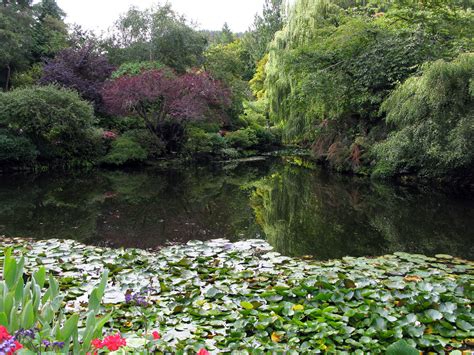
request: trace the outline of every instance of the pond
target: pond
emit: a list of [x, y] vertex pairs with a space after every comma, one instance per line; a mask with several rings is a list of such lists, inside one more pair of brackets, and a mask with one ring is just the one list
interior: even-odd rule
[[121, 171], [99, 171], [70, 175], [0, 175], [0, 235], [46, 239], [51, 238], [72, 239], [88, 244], [122, 247], [155, 248], [196, 239], [203, 240], [225, 238], [233, 241], [245, 239], [264, 238], [278, 251], [285, 255], [296, 256], [311, 255], [320, 260], [352, 256], [376, 256], [399, 251], [429, 255], [448, 254], [474, 260], [474, 199], [472, 195], [447, 193], [376, 183], [365, 180], [329, 174], [321, 169], [309, 169], [296, 164], [301, 159], [289, 158], [270, 158], [263, 160], [226, 164], [191, 165], [184, 168], [152, 169]]

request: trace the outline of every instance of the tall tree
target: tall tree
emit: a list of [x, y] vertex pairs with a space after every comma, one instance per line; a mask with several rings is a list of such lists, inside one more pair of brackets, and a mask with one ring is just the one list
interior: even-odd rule
[[158, 61], [173, 68], [181, 73], [187, 69], [201, 65], [202, 59], [202, 54], [207, 43], [205, 36], [194, 29], [192, 25], [182, 16], [178, 14], [172, 9], [170, 4], [164, 4], [142, 11], [132, 7], [127, 13], [119, 18], [115, 25], [114, 31], [106, 42], [106, 48], [109, 53], [111, 60], [114, 64], [121, 64], [125, 62]]
[[0, 6], [0, 84], [3, 90], [8, 90], [10, 87], [10, 80], [13, 72], [25, 68], [29, 65], [31, 49], [33, 44], [32, 37], [32, 32], [33, 18], [29, 1], [11, 1], [3, 0], [3, 6]]
[[219, 38], [219, 43], [222, 44], [228, 44], [234, 41], [235, 39], [235, 37], [230, 28], [227, 22], [225, 22], [222, 28]]
[[55, 0], [42, 0], [39, 3], [34, 5], [33, 9], [36, 20], [33, 33], [34, 38], [33, 59], [38, 62], [44, 58], [50, 58], [67, 46], [68, 34], [67, 27], [64, 21], [65, 14], [62, 9], [58, 6]]
[[282, 29], [284, 22], [284, 0], [265, 0], [262, 15], [255, 14], [254, 22], [251, 28], [244, 37], [244, 42], [252, 56], [254, 63], [256, 63], [263, 58], [263, 57], [267, 52], [269, 43], [273, 40], [274, 34], [278, 31]]

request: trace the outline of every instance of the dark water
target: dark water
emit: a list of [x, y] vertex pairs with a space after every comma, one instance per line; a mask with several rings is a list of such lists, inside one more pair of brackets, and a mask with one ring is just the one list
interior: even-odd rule
[[227, 238], [231, 240], [260, 237], [265, 238], [280, 252], [287, 255], [313, 255], [320, 260], [345, 256], [372, 256], [399, 251], [422, 253], [428, 255], [443, 253], [474, 259], [474, 196], [463, 194], [449, 194], [373, 183], [363, 180], [331, 175], [319, 170], [311, 170], [288, 163], [288, 158], [227, 165], [194, 166], [183, 169], [127, 171], [104, 171], [72, 176], [56, 176], [52, 175], [28, 176], [18, 175], [0, 176], [0, 235], [29, 237], [41, 239], [50, 238], [76, 239], [82, 242], [101, 245], [150, 248], [196, 239]]

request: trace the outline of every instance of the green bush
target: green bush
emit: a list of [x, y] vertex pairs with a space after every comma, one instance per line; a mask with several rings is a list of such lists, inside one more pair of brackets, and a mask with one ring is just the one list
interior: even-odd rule
[[142, 162], [146, 160], [148, 156], [147, 152], [141, 145], [131, 138], [122, 136], [113, 141], [110, 152], [102, 159], [102, 163], [113, 165], [123, 165], [133, 163]]
[[225, 139], [216, 133], [208, 133], [202, 129], [194, 127], [190, 127], [192, 128], [187, 129], [187, 139], [184, 146], [184, 150], [185, 154], [193, 155], [218, 154], [225, 146]]
[[17, 72], [13, 75], [12, 80], [12, 87], [16, 89], [25, 87], [34, 86], [40, 79], [43, 73], [43, 63], [37, 63], [33, 65], [27, 70], [22, 72]]
[[149, 61], [145, 62], [128, 62], [123, 64], [113, 72], [112, 77], [113, 79], [121, 77], [127, 75], [131, 76], [140, 74], [142, 71], [149, 70], [156, 70], [161, 69], [165, 66], [161, 63], [156, 61], [152, 62]]
[[140, 145], [146, 152], [148, 159], [154, 159], [158, 158], [164, 154], [166, 146], [165, 143], [160, 140], [159, 137], [153, 134], [147, 129], [136, 129], [125, 132], [122, 137], [125, 138], [129, 138]]
[[28, 139], [24, 137], [20, 136], [16, 136], [6, 131], [0, 131], [0, 163], [24, 163], [29, 164], [35, 161], [38, 153], [33, 143]]
[[223, 148], [220, 153], [223, 157], [229, 159], [237, 159], [241, 157], [241, 154], [237, 149], [233, 148]]
[[386, 140], [374, 146], [372, 152], [376, 159], [376, 164], [373, 175], [377, 177], [384, 177], [407, 173], [413, 173], [428, 177], [449, 175], [459, 169], [467, 169], [474, 164], [474, 94], [472, 90], [474, 74], [474, 54], [463, 54], [450, 63], [440, 60], [424, 67], [424, 75], [411, 77], [403, 84], [396, 89], [382, 105], [382, 111], [386, 113], [386, 122], [395, 128]]
[[227, 133], [226, 138], [228, 145], [234, 148], [248, 149], [257, 145], [258, 143], [258, 139], [255, 130], [250, 128], [241, 129], [236, 131]]
[[139, 118], [135, 117], [121, 117], [114, 116], [110, 117], [98, 117], [98, 125], [103, 128], [108, 130], [112, 130], [117, 132], [124, 133], [130, 130], [141, 129], [145, 128], [143, 120]]
[[58, 88], [54, 86], [46, 86], [42, 87], [31, 87], [0, 93], [0, 126], [6, 127], [13, 132], [20, 132], [34, 144], [39, 152], [39, 158], [45, 160], [60, 160], [68, 163], [82, 161], [89, 161], [95, 158], [99, 150], [99, 140], [93, 129], [94, 120], [93, 109], [90, 103], [82, 100], [76, 92]]

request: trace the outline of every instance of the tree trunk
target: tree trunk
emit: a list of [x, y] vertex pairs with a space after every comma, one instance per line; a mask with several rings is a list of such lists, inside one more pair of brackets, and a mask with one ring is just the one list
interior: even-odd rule
[[9, 64], [5, 67], [7, 68], [7, 72], [5, 86], [4, 90], [7, 91], [8, 91], [9, 87], [9, 85], [11, 74], [11, 68]]

